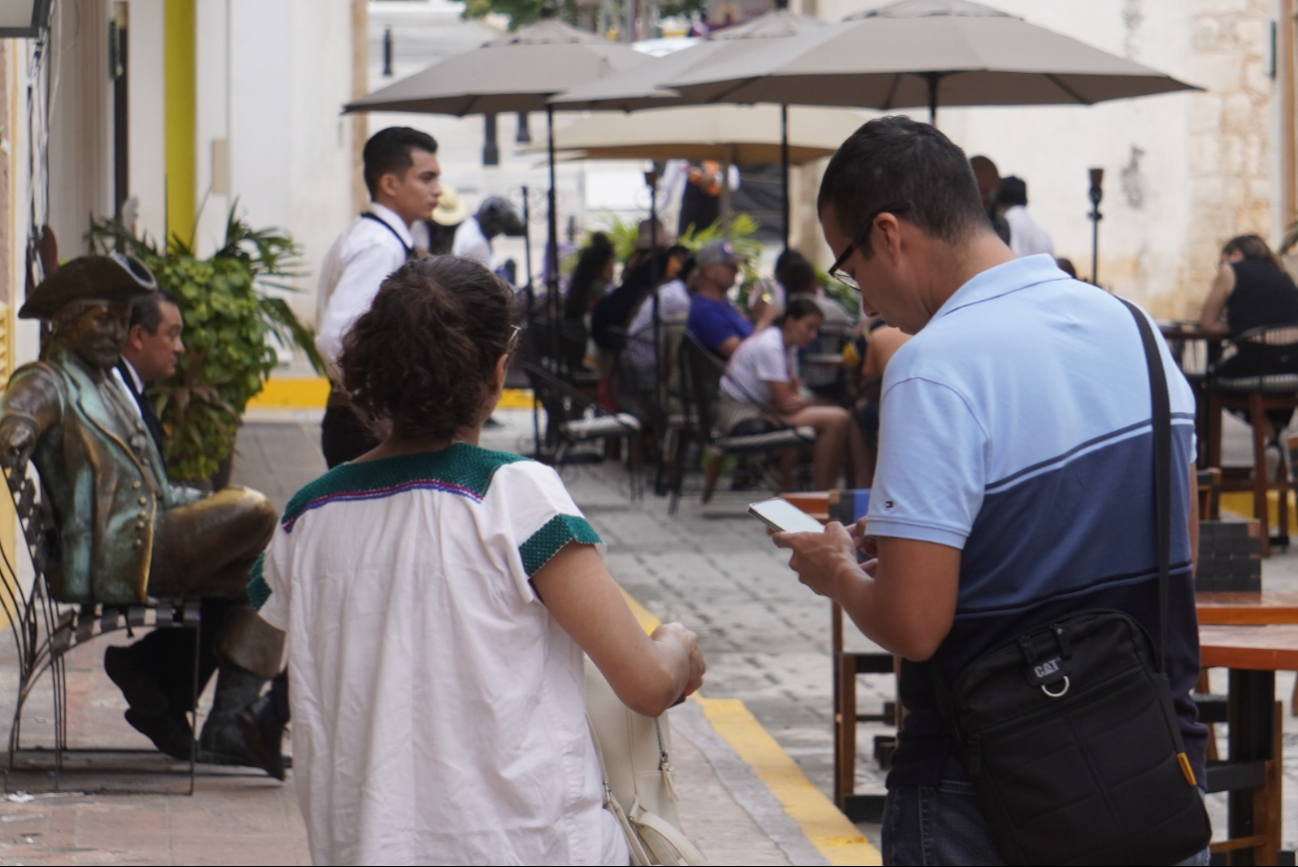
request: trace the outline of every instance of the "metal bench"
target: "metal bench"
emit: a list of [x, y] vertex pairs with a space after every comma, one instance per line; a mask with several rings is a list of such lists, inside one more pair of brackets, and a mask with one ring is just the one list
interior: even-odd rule
[[[3, 469], [34, 575], [27, 589], [17, 572], [17, 559], [0, 550], [4, 570], [0, 577], [3, 607], [8, 618], [17, 651], [18, 687], [9, 741], [5, 790], [10, 790], [10, 777], [18, 772], [47, 770], [35, 767], [18, 767], [19, 758], [53, 757], [52, 774], [56, 791], [60, 785], [65, 753], [130, 753], [155, 754], [157, 750], [104, 748], [74, 749], [68, 746], [67, 683], [65, 657], [69, 651], [100, 636], [125, 629], [131, 637], [138, 628], [183, 628], [193, 630], [195, 668], [193, 706], [197, 706], [197, 674], [200, 631], [200, 603], [199, 599], [161, 600], [155, 605], [106, 605], [66, 603], [53, 597], [45, 573], [56, 548], [57, 520], [33, 472], [25, 466]], [[54, 745], [50, 748], [21, 747], [22, 713], [38, 682], [48, 670], [53, 693]], [[193, 793], [196, 768], [196, 719], [191, 717], [191, 747], [187, 795]]]

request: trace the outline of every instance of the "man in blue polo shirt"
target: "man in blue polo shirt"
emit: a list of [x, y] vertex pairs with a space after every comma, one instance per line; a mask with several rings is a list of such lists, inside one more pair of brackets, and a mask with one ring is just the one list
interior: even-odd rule
[[695, 254], [697, 290], [691, 299], [686, 329], [696, 337], [703, 346], [716, 355], [728, 359], [743, 340], [770, 324], [774, 317], [769, 315], [758, 322], [756, 328], [730, 301], [727, 293], [734, 286], [740, 266], [745, 260], [728, 241], [717, 241], [704, 246]]
[[828, 166], [817, 202], [825, 238], [839, 258], [830, 273], [860, 290], [865, 315], [878, 314], [914, 337], [897, 351], [884, 374], [878, 463], [868, 517], [850, 530], [832, 523], [823, 534], [777, 534], [776, 543], [795, 552], [789, 564], [812, 589], [839, 602], [866, 635], [904, 658], [898, 687], [908, 714], [894, 759], [883, 831], [885, 863], [1001, 863], [934, 697], [925, 661], [932, 660], [948, 684], [976, 656], [1067, 614], [1098, 608], [1126, 611], [1166, 646], [1169, 678], [1190, 762], [1202, 782], [1206, 736], [1189, 695], [1200, 670], [1191, 575], [1197, 524], [1193, 487], [1193, 395], [1163, 346], [1173, 422], [1172, 531], [1168, 632], [1159, 636], [1150, 395], [1142, 342], [1128, 309], [1104, 291], [1067, 277], [1047, 255], [1017, 259], [989, 227], [964, 153], [933, 127], [895, 116], [867, 123], [843, 144]]

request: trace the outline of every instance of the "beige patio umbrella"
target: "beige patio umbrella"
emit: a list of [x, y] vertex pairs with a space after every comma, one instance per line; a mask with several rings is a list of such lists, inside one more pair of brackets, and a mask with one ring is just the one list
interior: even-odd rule
[[550, 145], [547, 250], [549, 296], [553, 304], [558, 295], [557, 226], [553, 148], [553, 106], [547, 101], [558, 93], [641, 64], [652, 64], [658, 61], [627, 46], [618, 44], [550, 17], [501, 36], [469, 52], [449, 58], [344, 106], [344, 112], [383, 111], [450, 114], [460, 116], [483, 113], [545, 111]]
[[1167, 75], [992, 8], [964, 0], [903, 0], [854, 16], [832, 27], [789, 39], [770, 52], [696, 67], [658, 85], [675, 90], [688, 102], [760, 103], [849, 106], [882, 109], [927, 105], [934, 121], [938, 105], [959, 106], [1080, 104], [1197, 89]]
[[719, 105], [652, 109], [625, 115], [595, 114], [577, 121], [555, 133], [555, 150], [561, 155], [569, 151], [581, 151], [587, 159], [641, 159], [659, 161], [677, 159], [726, 161], [738, 165], [766, 164], [780, 161], [782, 148], [786, 144], [790, 163], [800, 164], [832, 155], [846, 138], [867, 119], [860, 112], [828, 108], [794, 107], [789, 110], [790, 127], [787, 139], [782, 135], [780, 106], [769, 105], [753, 106]]

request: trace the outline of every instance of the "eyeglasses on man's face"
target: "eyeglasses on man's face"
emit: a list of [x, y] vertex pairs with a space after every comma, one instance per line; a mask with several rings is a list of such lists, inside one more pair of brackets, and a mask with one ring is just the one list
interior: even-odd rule
[[881, 207], [870, 214], [853, 240], [831, 266], [828, 273], [834, 278], [853, 289], [860, 291], [860, 285], [855, 277], [843, 270], [843, 266], [853, 253], [866, 239], [873, 229], [875, 220], [883, 213], [905, 211], [910, 206], [903, 204], [898, 204]]

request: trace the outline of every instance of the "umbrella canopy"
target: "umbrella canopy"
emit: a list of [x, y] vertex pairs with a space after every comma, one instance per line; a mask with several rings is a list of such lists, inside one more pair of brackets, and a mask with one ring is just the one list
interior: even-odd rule
[[594, 81], [636, 66], [658, 61], [625, 45], [617, 44], [554, 19], [545, 19], [488, 42], [475, 50], [449, 58], [344, 106], [345, 111], [392, 111], [459, 115], [546, 110], [549, 97], [580, 84]]
[[[728, 161], [739, 165], [769, 164], [780, 161], [782, 140], [780, 110], [777, 106], [699, 106], [648, 110], [629, 115], [592, 115], [555, 132], [555, 148], [561, 152], [577, 150], [590, 159], [641, 159], [661, 161], [676, 159]], [[797, 165], [830, 155], [867, 119], [859, 113], [837, 109], [791, 108], [789, 114], [788, 158]]]
[[734, 61], [752, 52], [767, 52], [777, 40], [821, 30], [829, 26], [824, 22], [784, 10], [775, 10], [737, 27], [729, 28], [699, 41], [689, 47], [665, 56], [656, 63], [638, 65], [614, 75], [582, 84], [555, 97], [550, 102], [560, 109], [607, 109], [627, 111], [676, 105], [695, 104], [698, 100], [687, 100], [661, 83], [689, 72], [703, 69], [712, 64]]
[[887, 110], [926, 104], [934, 114], [937, 106], [1091, 104], [1108, 100], [1199, 89], [1162, 73], [991, 8], [965, 0], [901, 0], [822, 30], [790, 39], [768, 55], [752, 55], [687, 71], [658, 84], [693, 102], [758, 103], [855, 106]]
[[[625, 111], [676, 105], [694, 105], [702, 101], [697, 98], [686, 98], [660, 83], [682, 74], [696, 72], [716, 64], [725, 65], [753, 54], [769, 57], [793, 37], [822, 30], [829, 26], [825, 22], [779, 9], [761, 16], [741, 26], [726, 29], [661, 60], [656, 64], [637, 67], [621, 74], [575, 88], [554, 98], [552, 104], [561, 108], [617, 109]], [[787, 248], [789, 232], [788, 171], [790, 156], [785, 153], [774, 155], [770, 162], [780, 162], [782, 166], [783, 227], [784, 241]], [[787, 137], [787, 117], [782, 122]]]

